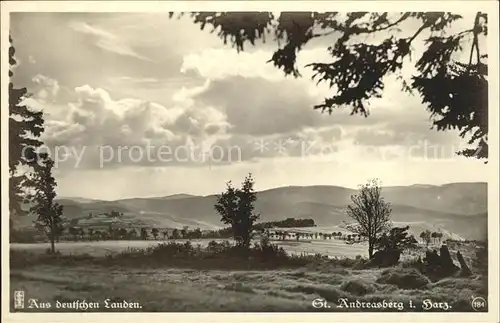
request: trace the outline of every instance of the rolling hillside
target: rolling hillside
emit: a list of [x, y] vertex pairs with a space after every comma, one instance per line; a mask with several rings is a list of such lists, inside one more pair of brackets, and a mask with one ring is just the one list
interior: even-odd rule
[[[393, 210], [392, 217], [394, 222], [407, 223], [417, 230], [428, 228], [432, 230], [443, 230], [467, 239], [481, 239], [486, 235], [487, 215], [487, 183], [454, 183], [440, 186], [424, 185], [415, 185], [403, 187], [385, 187], [382, 192], [386, 200], [391, 202]], [[58, 200], [64, 207], [64, 215], [69, 219], [79, 219], [79, 224], [91, 226], [106, 225], [111, 220], [101, 214], [113, 210], [121, 212], [125, 215], [119, 221], [126, 225], [153, 227], [198, 227], [202, 229], [211, 229], [222, 227], [219, 216], [214, 209], [216, 196], [195, 196], [187, 194], [177, 194], [173, 196], [124, 199], [115, 201], [106, 201], [75, 198], [62, 198]], [[310, 186], [306, 187], [291, 186], [272, 189], [259, 192], [255, 210], [261, 214], [261, 221], [275, 221], [287, 218], [313, 218], [318, 227], [338, 226], [349, 220], [345, 214], [345, 207], [350, 201], [350, 197], [356, 190], [335, 186]], [[15, 220], [15, 225], [31, 225], [30, 216]], [[88, 218], [89, 213], [95, 214], [92, 218]]]

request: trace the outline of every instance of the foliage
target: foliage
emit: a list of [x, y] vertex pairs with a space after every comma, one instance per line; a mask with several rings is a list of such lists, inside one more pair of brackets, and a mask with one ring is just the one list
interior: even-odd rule
[[[27, 92], [26, 88], [15, 88], [11, 81], [9, 84], [9, 210], [11, 215], [22, 215], [25, 213], [22, 208], [23, 203], [29, 201], [29, 196], [30, 190], [34, 189], [34, 183], [32, 178], [37, 171], [40, 171], [40, 165], [38, 162], [37, 150], [43, 143], [38, 139], [44, 130], [44, 126], [43, 113], [34, 111], [24, 103], [25, 99], [29, 96]], [[9, 36], [10, 43], [9, 52], [9, 77], [13, 77], [13, 69], [17, 62], [14, 56], [15, 50], [12, 44], [12, 40]]]
[[441, 242], [441, 241], [443, 237], [443, 233], [441, 232], [432, 232], [431, 234], [431, 238], [433, 238], [435, 242], [436, 240], [440, 242]]
[[287, 219], [279, 221], [275, 221], [256, 223], [254, 226], [255, 229], [261, 229], [277, 227], [281, 228], [304, 227], [315, 227], [316, 225], [313, 219], [303, 219], [287, 218]]
[[[269, 234], [266, 229], [275, 228], [301, 227], [312, 227], [316, 226], [313, 219], [303, 219], [287, 218], [287, 219], [279, 221], [260, 222], [253, 225], [254, 231], [266, 232]], [[231, 227], [227, 227], [225, 228], [203, 232], [202, 237], [205, 238], [229, 238], [233, 237], [233, 232]], [[301, 234], [305, 236], [309, 234], [305, 233]]]
[[[258, 243], [243, 252], [241, 246], [232, 244], [228, 241], [220, 242], [214, 241], [210, 241], [206, 247], [193, 244], [189, 241], [182, 243], [172, 241], [162, 243], [142, 249], [131, 249], [121, 253], [107, 255], [107, 261], [131, 261], [143, 264], [147, 262], [161, 264], [185, 264], [189, 262], [195, 261], [197, 266], [222, 266], [228, 268], [236, 266], [273, 266], [303, 265], [310, 261], [310, 259], [289, 255], [281, 248], [267, 242]], [[228, 259], [233, 259], [236, 261], [228, 261]]]
[[159, 232], [157, 228], [153, 228], [151, 231], [151, 233], [155, 240], [156, 240], [159, 234]]
[[[458, 153], [465, 156], [488, 159], [488, 105], [487, 54], [481, 52], [480, 40], [487, 37], [487, 13], [477, 12], [472, 28], [455, 33], [450, 32], [451, 26], [464, 17], [448, 12], [404, 12], [400, 13], [376, 12], [351, 12], [347, 13], [331, 12], [282, 12], [277, 15], [270, 12], [193, 12], [190, 18], [203, 29], [210, 28], [226, 43], [230, 42], [238, 52], [243, 51], [248, 43], [254, 45], [260, 40], [265, 42], [267, 38], [274, 38], [279, 47], [268, 61], [288, 75], [301, 76], [296, 63], [297, 55], [311, 40], [320, 38], [331, 42], [327, 49], [332, 58], [332, 62], [313, 62], [308, 65], [314, 72], [313, 79], [327, 84], [332, 90], [332, 95], [313, 108], [332, 113], [333, 109], [352, 106], [351, 114], [369, 115], [368, 104], [370, 99], [381, 97], [384, 89], [384, 78], [394, 74], [400, 82], [403, 90], [411, 93], [418, 92], [431, 115], [432, 127], [440, 131], [458, 129], [462, 138], [471, 134], [469, 144], [476, 145], [476, 149], [466, 149]], [[417, 54], [412, 46], [418, 37], [424, 37], [425, 49], [414, 61], [416, 70], [410, 80], [405, 79], [402, 70], [412, 63], [411, 57]], [[453, 55], [464, 50], [463, 46], [467, 41], [471, 42], [469, 62], [460, 62]], [[413, 23], [417, 27], [408, 35], [402, 35], [401, 26]], [[365, 42], [368, 36], [383, 35], [384, 39], [375, 44]]]
[[73, 236], [75, 241], [77, 241], [77, 237], [79, 233], [79, 230], [77, 228], [73, 227], [69, 227], [68, 229], [68, 233]]
[[145, 228], [141, 228], [140, 232], [140, 236], [142, 240], [147, 240], [148, 238], [148, 234], [146, 229]]
[[203, 237], [206, 238], [221, 238], [225, 239], [233, 237], [233, 232], [231, 227], [228, 227], [224, 228], [216, 230], [211, 230], [203, 233]]
[[36, 173], [32, 180], [34, 189], [33, 198], [34, 203], [30, 210], [30, 211], [37, 215], [35, 226], [46, 234], [51, 243], [51, 251], [55, 253], [55, 241], [61, 234], [63, 229], [62, 220], [63, 206], [55, 202], [56, 193], [55, 192], [56, 181], [52, 175], [52, 170], [54, 163], [47, 154], [40, 154], [39, 161], [42, 165], [40, 165], [40, 171]]
[[175, 228], [172, 233], [172, 234], [171, 238], [174, 239], [178, 239], [180, 238], [180, 234], [178, 229]]
[[395, 227], [390, 230], [389, 233], [383, 233], [378, 239], [375, 244], [375, 249], [383, 251], [397, 251], [401, 253], [407, 249], [415, 249], [418, 243], [413, 235], [408, 235], [409, 226], [404, 227]]
[[185, 226], [180, 230], [180, 234], [183, 239], [185, 239], [187, 236], [188, 228], [189, 227]]
[[391, 229], [388, 233], [384, 232], [375, 242], [375, 247], [377, 250], [374, 254], [370, 262], [371, 266], [387, 267], [397, 265], [404, 250], [416, 250], [418, 243], [413, 235], [408, 235], [409, 226], [405, 227], [396, 227]]
[[221, 216], [221, 221], [225, 224], [229, 224], [233, 231], [233, 235], [238, 244], [245, 249], [249, 248], [253, 230], [254, 223], [259, 219], [259, 215], [254, 213], [254, 203], [257, 199], [257, 195], [254, 189], [254, 181], [251, 174], [249, 174], [244, 181], [241, 188], [234, 188], [230, 182], [227, 183], [226, 191], [217, 196], [217, 201], [215, 205], [215, 209]]
[[431, 237], [432, 235], [430, 231], [431, 230], [426, 230], [421, 232], [420, 237], [426, 245], [427, 247], [431, 241]]
[[197, 228], [192, 231], [189, 231], [188, 234], [188, 238], [199, 239], [203, 237], [203, 234], [200, 228]]
[[352, 205], [347, 206], [346, 214], [350, 217], [357, 223], [348, 225], [349, 230], [368, 240], [368, 249], [369, 257], [372, 258], [375, 244], [383, 233], [384, 233], [390, 228], [390, 217], [391, 211], [390, 203], [385, 201], [381, 194], [382, 189], [379, 182], [374, 179], [365, 184], [360, 187], [359, 193], [351, 196]]

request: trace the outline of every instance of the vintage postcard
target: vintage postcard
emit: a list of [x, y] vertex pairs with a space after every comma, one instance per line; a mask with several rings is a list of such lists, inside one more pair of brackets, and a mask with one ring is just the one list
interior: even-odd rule
[[2, 1], [2, 319], [8, 322], [76, 322], [80, 320], [130, 322], [139, 320], [189, 322], [334, 322], [370, 320], [384, 322], [498, 322], [499, 247], [498, 170], [498, 1], [445, 1], [195, 2], [84, 1], [76, 2]]

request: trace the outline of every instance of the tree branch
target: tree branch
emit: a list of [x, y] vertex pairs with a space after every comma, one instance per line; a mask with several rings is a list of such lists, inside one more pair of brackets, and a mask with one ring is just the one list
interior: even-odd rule
[[410, 39], [409, 38], [408, 45], [410, 45], [413, 40], [425, 29], [429, 27], [425, 24], [424, 23]]
[[473, 31], [473, 42], [471, 48], [470, 56], [469, 61], [469, 66], [473, 65], [472, 64], [472, 60], [474, 51], [474, 49], [476, 49], [477, 57], [477, 64], [481, 63], [480, 62], [480, 53], [478, 44], [478, 40], [479, 20], [481, 16], [481, 12], [478, 12], [475, 17], [474, 24], [472, 31]]
[[[394, 22], [387, 25], [383, 27], [376, 28], [376, 27], [372, 29], [366, 28], [362, 28], [358, 27], [356, 31], [352, 34], [357, 34], [370, 33], [382, 31], [386, 30], [393, 27], [397, 25], [408, 18], [411, 14], [408, 12], [406, 12], [398, 19]], [[312, 37], [318, 37], [327, 36], [337, 31], [346, 32], [346, 25], [342, 28], [334, 29], [334, 30], [321, 34], [313, 34]]]

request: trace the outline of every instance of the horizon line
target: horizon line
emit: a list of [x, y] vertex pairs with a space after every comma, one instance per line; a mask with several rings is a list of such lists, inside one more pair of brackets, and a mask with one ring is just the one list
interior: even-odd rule
[[[218, 193], [207, 194], [205, 195], [186, 193], [188, 192], [181, 192], [165, 195], [143, 196], [132, 196], [124, 197], [116, 199], [103, 199], [79, 196], [56, 196], [56, 199], [86, 199], [90, 200], [99, 201], [111, 202], [129, 199], [151, 199], [166, 198], [175, 196], [180, 195], [190, 195], [184, 198], [197, 197], [207, 197], [212, 196], [218, 194]], [[409, 187], [416, 186], [441, 187], [446, 185], [459, 184], [488, 184], [488, 182], [478, 181], [460, 181], [458, 182], [451, 182], [440, 184], [433, 184], [417, 183], [406, 185], [398, 185], [382, 186], [382, 188]], [[352, 187], [336, 185], [327, 185], [322, 184], [318, 185], [290, 185], [278, 186], [255, 191], [258, 193], [284, 188], [300, 188], [323, 187], [335, 187], [347, 189], [356, 190], [358, 187]]]

